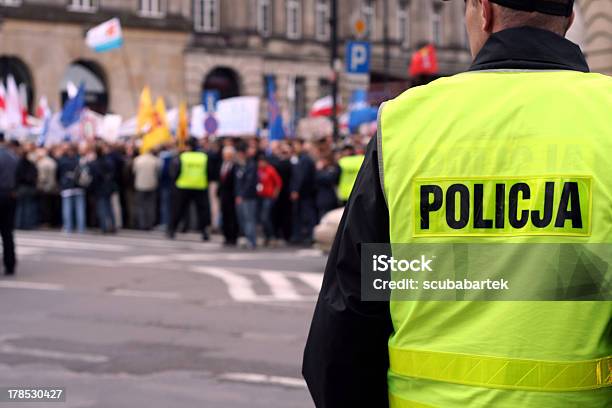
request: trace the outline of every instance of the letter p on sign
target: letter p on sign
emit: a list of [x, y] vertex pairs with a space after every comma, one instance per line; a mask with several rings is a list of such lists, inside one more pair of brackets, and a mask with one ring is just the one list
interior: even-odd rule
[[361, 41], [354, 41], [352, 42], [348, 42], [346, 48], [346, 72], [350, 74], [369, 74], [370, 56], [370, 43]]

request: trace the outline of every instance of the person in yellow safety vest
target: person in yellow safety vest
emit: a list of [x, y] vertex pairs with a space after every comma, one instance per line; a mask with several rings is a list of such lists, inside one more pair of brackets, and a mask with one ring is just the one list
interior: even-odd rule
[[175, 191], [172, 208], [172, 218], [167, 230], [167, 234], [170, 239], [174, 239], [177, 227], [181, 219], [186, 219], [192, 203], [195, 204], [198, 220], [198, 226], [204, 241], [209, 241], [209, 236], [206, 228], [210, 223], [210, 207], [208, 193], [209, 160], [207, 154], [197, 150], [198, 146], [197, 140], [192, 137], [187, 145], [186, 150], [179, 155], [176, 172]]
[[[474, 59], [469, 71], [414, 88], [380, 107], [378, 133], [367, 148], [366, 157], [345, 210], [327, 265], [304, 354], [303, 373], [316, 407], [486, 407], [505, 408], [610, 407], [612, 403], [612, 255], [612, 78], [591, 72], [580, 48], [564, 37], [574, 18], [571, 0], [466, 0], [466, 25]], [[368, 243], [383, 243], [404, 265], [379, 256]], [[453, 278], [480, 276], [482, 281], [439, 279], [446, 273]], [[488, 287], [500, 277], [509, 280], [510, 286]]]
[[342, 156], [338, 161], [338, 165], [340, 170], [338, 186], [338, 198], [342, 205], [345, 205], [349, 198], [357, 177], [360, 168], [364, 160], [365, 156], [361, 154], [355, 154], [355, 150], [352, 146], [348, 146], [343, 149]]

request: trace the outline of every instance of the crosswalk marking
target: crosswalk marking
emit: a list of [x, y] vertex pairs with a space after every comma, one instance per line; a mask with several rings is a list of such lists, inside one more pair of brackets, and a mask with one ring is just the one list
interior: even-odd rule
[[316, 291], [317, 293], [320, 291], [322, 284], [323, 279], [323, 275], [321, 274], [307, 273], [300, 273], [296, 275], [300, 279], [306, 284]]
[[[247, 273], [239, 273], [228, 269], [215, 267], [193, 267], [191, 271], [212, 276], [219, 279], [225, 283], [228, 289], [229, 294], [236, 302], [280, 302], [303, 301], [312, 301], [316, 299], [316, 293], [319, 290], [321, 278], [316, 278], [309, 276], [315, 274], [300, 273], [288, 274], [284, 272], [267, 270], [255, 271]], [[311, 295], [306, 295], [300, 294], [290, 278], [296, 278], [312, 288], [316, 292]], [[246, 276], [257, 276], [267, 287], [271, 294], [258, 294], [254, 289], [254, 281]], [[319, 287], [316, 286], [318, 281]]]
[[225, 269], [213, 267], [196, 267], [191, 270], [197, 273], [207, 274], [223, 281], [228, 287], [230, 296], [235, 300], [241, 302], [253, 302], [258, 300], [258, 296], [253, 289], [251, 281], [243, 276]]
[[273, 297], [278, 300], [292, 301], [301, 300], [303, 298], [296, 290], [294, 286], [283, 273], [275, 271], [261, 271], [260, 276], [264, 282], [266, 282], [270, 288]]

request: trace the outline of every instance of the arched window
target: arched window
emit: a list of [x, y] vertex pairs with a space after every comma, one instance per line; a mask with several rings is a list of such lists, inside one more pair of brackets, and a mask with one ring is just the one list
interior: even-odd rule
[[71, 64], [68, 68], [60, 85], [60, 92], [62, 105], [69, 99], [69, 86], [79, 87], [83, 83], [85, 87], [85, 103], [87, 107], [101, 114], [107, 114], [109, 98], [106, 77], [102, 68], [96, 63], [92, 61], [78, 60]]
[[28, 111], [31, 113], [33, 112], [34, 93], [32, 75], [27, 65], [19, 58], [10, 56], [0, 56], [0, 81], [6, 86], [8, 76], [12, 76], [18, 86], [22, 84], [25, 88], [27, 100]]
[[217, 67], [208, 73], [203, 82], [202, 86], [202, 90], [218, 90], [221, 99], [239, 96], [240, 94], [240, 86], [238, 74], [233, 69], [225, 67]]

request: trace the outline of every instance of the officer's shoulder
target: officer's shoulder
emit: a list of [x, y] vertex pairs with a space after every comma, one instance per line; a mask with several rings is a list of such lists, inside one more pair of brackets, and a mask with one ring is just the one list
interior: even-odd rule
[[392, 110], [391, 106], [407, 106], [406, 101], [411, 103], [408, 105], [418, 106], [418, 103], [433, 98], [444, 98], [444, 91], [450, 91], [461, 83], [464, 76], [458, 74], [452, 76], [439, 78], [425, 85], [411, 87], [395, 98], [384, 103], [386, 111]]

